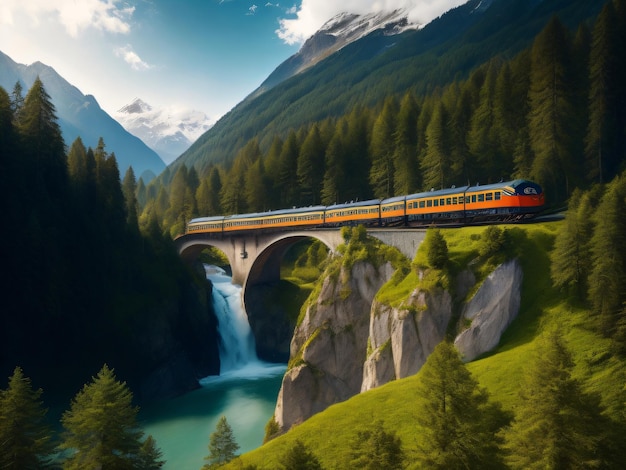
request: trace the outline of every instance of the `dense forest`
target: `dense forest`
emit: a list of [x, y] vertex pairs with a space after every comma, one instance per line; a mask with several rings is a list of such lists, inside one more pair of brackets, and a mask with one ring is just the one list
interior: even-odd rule
[[544, 187], [549, 204], [557, 207], [563, 204], [575, 188], [586, 188], [595, 183], [610, 181], [623, 167], [626, 151], [626, 61], [621, 51], [626, 43], [626, 1], [608, 1], [593, 24], [582, 24], [574, 31], [569, 31], [555, 15], [534, 40], [531, 46], [509, 60], [496, 56], [472, 72], [467, 80], [458, 80], [429, 94], [418, 96], [411, 90], [401, 96], [391, 95], [374, 107], [357, 105], [344, 117], [319, 120], [291, 130], [285, 135], [274, 135], [268, 151], [262, 152], [259, 139], [267, 140], [269, 136], [257, 136], [248, 141], [229, 163], [187, 168], [182, 164], [170, 175], [170, 168], [157, 180], [146, 186], [140, 179], [137, 194], [142, 211], [141, 220], [145, 223], [156, 215], [172, 236], [182, 233], [186, 223], [191, 217], [261, 211], [288, 207], [381, 198], [456, 185], [483, 184], [519, 177], [535, 180]]
[[[106, 362], [116, 369], [139, 393], [139, 384], [177, 352], [183, 351], [208, 374], [217, 358], [217, 350], [211, 351], [205, 340], [211, 330], [215, 338], [215, 324], [198, 320], [197, 309], [207, 310], [209, 294], [201, 283], [195, 283], [187, 268], [181, 261], [169, 237], [164, 237], [158, 221], [153, 217], [140, 231], [135, 193], [137, 184], [131, 167], [121, 179], [114, 153], [108, 153], [102, 140], [95, 149], [85, 147], [79, 137], [67, 151], [56, 119], [55, 109], [42, 83], [38, 78], [24, 98], [20, 84], [10, 93], [0, 88], [0, 187], [3, 191], [1, 202], [3, 225], [0, 257], [5, 274], [0, 290], [3, 301], [0, 317], [0, 375], [6, 378], [16, 365], [38, 379], [53, 400], [65, 400]], [[155, 346], [155, 339], [161, 340], [161, 350]]]

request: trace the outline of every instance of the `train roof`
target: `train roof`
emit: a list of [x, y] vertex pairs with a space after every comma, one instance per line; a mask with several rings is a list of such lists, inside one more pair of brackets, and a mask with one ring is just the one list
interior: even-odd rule
[[190, 220], [189, 223], [203, 223], [220, 221], [224, 219], [226, 217], [222, 216], [211, 216], [207, 217], [201, 217], [195, 218]]
[[356, 207], [368, 206], [375, 205], [379, 205], [381, 201], [378, 199], [370, 199], [372, 200], [358, 201], [352, 202], [339, 204], [335, 204], [325, 207], [326, 210], [333, 210], [345, 208]]
[[281, 215], [292, 214], [297, 214], [311, 212], [319, 212], [325, 210], [325, 206], [318, 205], [316, 206], [300, 207], [288, 209], [281, 209], [277, 210], [254, 213], [240, 214], [236, 214], [226, 217], [228, 219], [236, 219], [247, 218], [264, 217]]
[[408, 199], [419, 198], [432, 197], [436, 197], [442, 195], [462, 193], [466, 191], [470, 187], [468, 186], [457, 187], [453, 186], [454, 187], [438, 190], [434, 190], [417, 193], [405, 196]]

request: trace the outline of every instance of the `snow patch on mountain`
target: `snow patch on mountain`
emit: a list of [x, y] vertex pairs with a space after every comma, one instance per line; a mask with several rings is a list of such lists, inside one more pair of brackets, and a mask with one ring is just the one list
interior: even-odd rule
[[200, 111], [172, 107], [162, 108], [154, 108], [139, 98], [135, 98], [132, 102], [119, 109], [114, 115], [115, 119], [129, 132], [139, 138], [157, 153], [167, 165], [183, 153], [203, 134], [215, 123], [206, 114]]

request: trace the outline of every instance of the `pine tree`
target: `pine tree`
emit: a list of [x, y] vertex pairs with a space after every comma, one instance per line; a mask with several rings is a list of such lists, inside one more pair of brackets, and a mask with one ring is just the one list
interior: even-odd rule
[[302, 145], [298, 159], [297, 166], [297, 173], [302, 199], [301, 201], [302, 205], [312, 205], [319, 204], [320, 200], [324, 174], [325, 170], [325, 147], [319, 129], [318, 125], [313, 125]]
[[440, 189], [448, 187], [452, 184], [451, 175], [451, 162], [448, 145], [448, 139], [446, 130], [448, 126], [448, 113], [441, 101], [435, 107], [426, 131], [426, 151], [420, 164], [423, 174], [424, 186], [429, 189], [432, 188]]
[[584, 300], [587, 292], [587, 278], [591, 262], [590, 241], [593, 230], [593, 206], [591, 193], [582, 193], [576, 189], [570, 198], [563, 229], [558, 232], [555, 241], [554, 249], [551, 255], [551, 276], [555, 287], [573, 289], [577, 294], [580, 300]]
[[598, 182], [606, 182], [614, 176], [624, 156], [626, 113], [623, 108], [625, 93], [623, 89], [624, 78], [623, 37], [625, 24], [621, 22], [615, 8], [616, 2], [608, 1], [598, 16], [593, 28], [589, 64], [590, 75], [589, 96], [589, 120], [586, 137], [585, 155], [590, 178]]
[[606, 437], [607, 422], [601, 413], [599, 397], [585, 393], [581, 383], [572, 377], [574, 362], [557, 329], [553, 328], [541, 340], [535, 356], [520, 385], [518, 404], [515, 411], [515, 419], [504, 434], [505, 438], [506, 461], [512, 469], [568, 469], [613, 468], [609, 463], [611, 457], [604, 447], [603, 441]]
[[427, 259], [429, 266], [435, 269], [442, 269], [448, 263], [448, 249], [447, 244], [440, 230], [435, 228], [431, 228], [427, 230], [423, 248], [426, 252]]
[[286, 470], [323, 470], [319, 460], [308, 448], [302, 441], [296, 440], [293, 446], [286, 452], [281, 461], [282, 467]]
[[133, 397], [125, 382], [121, 382], [117, 380], [112, 369], [104, 365], [92, 382], [84, 386], [72, 400], [70, 410], [64, 412], [61, 420], [65, 433], [60, 448], [72, 452], [63, 465], [64, 469], [106, 468], [125, 469], [133, 469], [141, 448], [141, 440], [143, 433], [138, 426], [137, 421], [138, 408], [132, 404]]
[[396, 129], [394, 136], [394, 167], [395, 171], [394, 178], [394, 194], [410, 194], [418, 190], [420, 181], [419, 174], [419, 167], [417, 157], [417, 136], [416, 132], [417, 120], [419, 113], [419, 107], [413, 93], [407, 93], [401, 101], [400, 108], [398, 112]]
[[555, 16], [536, 38], [531, 51], [531, 79], [528, 97], [530, 105], [528, 126], [531, 146], [534, 156], [530, 177], [552, 189], [554, 200], [565, 200], [569, 194], [570, 184], [577, 174], [570, 157], [573, 144], [572, 130], [574, 125], [575, 111], [573, 104], [571, 77], [573, 72], [571, 64], [571, 48], [568, 32]]
[[385, 431], [382, 421], [378, 420], [373, 425], [372, 429], [368, 429], [358, 432], [351, 445], [350, 457], [350, 461], [347, 467], [363, 470], [399, 470], [404, 468], [405, 458], [401, 440], [394, 431]]
[[128, 168], [122, 183], [122, 191], [124, 196], [127, 220], [126, 218], [128, 227], [135, 233], [138, 229], [138, 203], [136, 197], [137, 186], [134, 172], [132, 166]]
[[135, 468], [139, 470], [157, 470], [163, 467], [166, 462], [162, 458], [162, 451], [157, 447], [156, 440], [150, 435], [149, 435], [141, 445], [138, 456], [138, 461]]
[[595, 226], [590, 243], [593, 262], [589, 276], [589, 299], [592, 306], [592, 310], [597, 316], [600, 330], [607, 336], [612, 336], [620, 315], [625, 298], [624, 286], [626, 285], [626, 256], [622, 247], [626, 245], [626, 222], [623, 216], [626, 206], [626, 188], [624, 188], [624, 176], [618, 176], [608, 185], [596, 211]]
[[216, 430], [210, 436], [209, 449], [210, 453], [205, 459], [208, 463], [203, 467], [207, 469], [215, 468], [231, 460], [236, 457], [239, 446], [236, 442], [232, 429], [225, 416], [221, 416], [216, 425]]
[[497, 433], [508, 422], [508, 417], [497, 404], [490, 403], [487, 391], [481, 388], [462, 362], [457, 351], [452, 344], [443, 341], [433, 351], [420, 371], [416, 395], [419, 399], [416, 414], [419, 430], [418, 453], [415, 459], [421, 468], [438, 469], [461, 469], [472, 468], [491, 469], [504, 468], [498, 445], [500, 441]]
[[299, 189], [297, 171], [298, 158], [300, 149], [298, 139], [296, 133], [292, 130], [283, 144], [279, 159], [278, 176], [278, 180], [280, 191], [280, 203], [282, 208], [296, 206], [299, 200]]
[[30, 379], [24, 376], [22, 369], [17, 366], [9, 379], [8, 388], [0, 391], [0, 468], [10, 470], [31, 470], [45, 468], [50, 461], [49, 457], [53, 450], [51, 438], [51, 430], [45, 419], [47, 411], [43, 406], [41, 399], [42, 389], [33, 390]]
[[395, 188], [394, 177], [396, 172], [394, 159], [395, 151], [395, 142], [394, 138], [396, 123], [396, 116], [398, 113], [398, 105], [394, 98], [389, 98], [385, 100], [383, 108], [374, 123], [371, 139], [370, 150], [372, 157], [369, 179], [375, 197], [382, 199], [393, 196]]

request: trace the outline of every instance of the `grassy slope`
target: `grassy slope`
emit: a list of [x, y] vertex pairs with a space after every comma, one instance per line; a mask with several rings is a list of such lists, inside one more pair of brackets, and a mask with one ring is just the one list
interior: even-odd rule
[[[576, 361], [575, 375], [585, 381], [589, 390], [600, 393], [609, 413], [616, 413], [623, 403], [622, 391], [626, 380], [626, 363], [610, 356], [608, 342], [597, 335], [589, 327], [587, 310], [570, 306], [560, 293], [552, 288], [549, 275], [550, 265], [548, 254], [561, 223], [550, 223], [514, 227], [510, 230], [523, 231], [526, 236], [521, 236], [520, 257], [524, 271], [521, 312], [506, 332], [496, 350], [468, 365], [471, 372], [490, 393], [493, 399], [500, 401], [506, 409], [514, 409], [519, 379], [534, 347], [537, 336], [547, 327], [556, 323], [563, 331]], [[389, 383], [377, 389], [358, 395], [347, 401], [330, 407], [278, 438], [232, 462], [227, 468], [240, 468], [241, 462], [269, 469], [278, 468], [281, 457], [299, 438], [319, 457], [325, 468], [341, 468], [340, 463], [350, 448], [350, 442], [358, 429], [367, 428], [374, 420], [382, 419], [386, 427], [395, 430], [401, 438], [409, 456], [415, 447], [419, 432], [414, 421], [415, 399], [413, 395], [414, 387], [420, 374]], [[484, 228], [473, 227], [443, 231], [449, 246], [451, 260], [459, 266], [473, 259], [477, 236]]]

